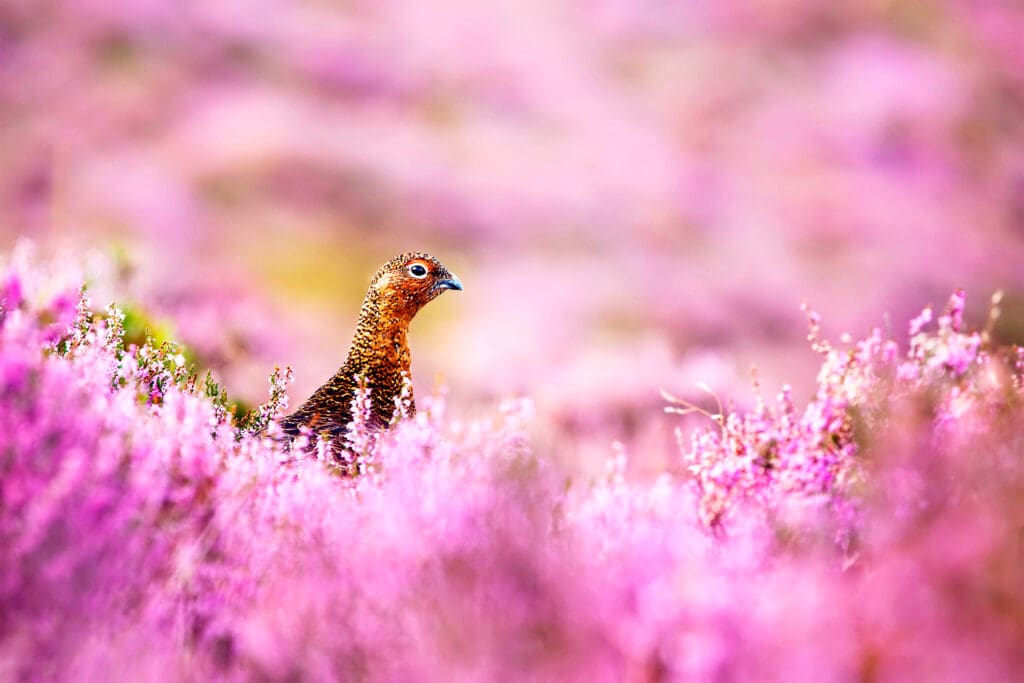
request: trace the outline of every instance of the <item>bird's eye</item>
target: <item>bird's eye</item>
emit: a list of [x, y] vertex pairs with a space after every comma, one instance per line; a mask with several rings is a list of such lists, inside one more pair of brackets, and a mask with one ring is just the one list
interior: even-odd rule
[[418, 263], [413, 265], [409, 269], [409, 273], [414, 277], [419, 278], [424, 278], [427, 274], [427, 268], [423, 265]]

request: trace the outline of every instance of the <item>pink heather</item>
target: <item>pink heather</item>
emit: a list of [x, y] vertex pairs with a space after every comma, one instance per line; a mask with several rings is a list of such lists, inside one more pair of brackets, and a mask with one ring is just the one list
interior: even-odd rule
[[[568, 480], [554, 459], [531, 445], [532, 402], [522, 398], [503, 402], [490, 420], [464, 422], [446, 415], [442, 395], [423, 400], [414, 418], [400, 397], [393, 429], [380, 435], [367, 428], [371, 393], [356, 396], [343, 473], [320, 441], [307, 457], [282, 449], [274, 421], [286, 411], [290, 370], [274, 369], [268, 402], [234, 426], [217, 384], [198, 382], [174, 343], [123, 347], [124, 317], [115, 306], [96, 314], [77, 284], [53, 288], [59, 267], [21, 261], [7, 267], [0, 329], [0, 632], [0, 676], [14, 680], [207, 679], [468, 680], [1012, 680], [1023, 666], [1024, 594], [1018, 527], [1024, 511], [1022, 350], [998, 354], [963, 326], [963, 293], [958, 291], [933, 332], [928, 309], [913, 321], [906, 354], [877, 330], [845, 349], [820, 340], [820, 318], [811, 313], [811, 341], [823, 356], [817, 389], [807, 404], [790, 388], [744, 412], [721, 406], [668, 457], [686, 469], [645, 479], [630, 475], [627, 447], [610, 443], [606, 473], [592, 481]], [[670, 412], [705, 412], [673, 398]]]

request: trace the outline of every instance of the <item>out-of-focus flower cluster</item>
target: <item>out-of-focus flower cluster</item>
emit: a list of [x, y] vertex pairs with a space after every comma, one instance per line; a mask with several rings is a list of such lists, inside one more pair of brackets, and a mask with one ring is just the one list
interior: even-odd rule
[[[958, 283], [974, 291], [1007, 290], [1006, 341], [1024, 341], [1019, 311], [1024, 305], [1024, 83], [1024, 8], [1006, 0], [922, 0], [917, 2], [681, 0], [438, 0], [413, 9], [406, 0], [206, 0], [187, 4], [170, 0], [3, 0], [0, 23], [0, 242], [28, 232], [39, 239], [117, 240], [143, 252], [143, 274], [155, 280], [151, 311], [177, 320], [176, 336], [255, 403], [272, 359], [292, 362], [300, 392], [310, 392], [337, 367], [370, 275], [384, 260], [409, 249], [428, 249], [461, 275], [468, 289], [423, 311], [413, 343], [421, 385], [443, 371], [458, 403], [523, 391], [534, 397], [552, 431], [592, 434], [594, 423], [638, 424], [628, 405], [658, 397], [649, 387], [718, 353], [722, 385], [744, 386], [751, 361], [775, 384], [789, 376], [802, 392], [814, 358], [790, 352], [802, 335], [796, 304], [810, 291], [834, 333], [874, 325], [883, 308], [902, 320]], [[251, 289], [279, 306], [260, 334]], [[653, 349], [636, 361], [636, 333]], [[458, 366], [445, 362], [455, 346], [462, 351]]]
[[530, 401], [506, 401], [492, 420], [465, 422], [446, 416], [442, 396], [422, 401], [417, 412], [374, 440], [358, 432], [349, 441], [365, 465], [359, 477], [339, 477], [322, 457], [298, 457], [275, 440], [273, 419], [286, 409], [287, 372], [275, 372], [269, 403], [233, 425], [226, 398], [212, 378], [201, 383], [171, 344], [125, 345], [118, 308], [95, 309], [74, 273], [16, 258], [0, 275], [0, 588], [0, 673], [5, 678], [58, 680], [257, 678], [271, 680], [880, 680], [1011, 680], [1024, 664], [1024, 590], [1019, 521], [1024, 518], [1024, 392], [1020, 349], [997, 351], [963, 326], [961, 292], [932, 330], [924, 317], [913, 322], [911, 349], [904, 355], [878, 331], [844, 350], [811, 334], [823, 358], [816, 396], [802, 409], [790, 391], [743, 414], [722, 406], [682, 452], [690, 472], [642, 480], [631, 475], [625, 446], [610, 446], [607, 472], [591, 481], [571, 481], [529, 443]]
[[[811, 346], [823, 356], [816, 397], [799, 413], [788, 385], [784, 387], [773, 407], [764, 400], [755, 376], [756, 405], [745, 413], [719, 408], [713, 414], [688, 401], [666, 394], [668, 414], [704, 413], [716, 427], [695, 431], [683, 454], [701, 497], [701, 518], [709, 527], [718, 528], [729, 511], [751, 502], [780, 521], [797, 508], [826, 503], [838, 516], [840, 537], [853, 531], [855, 511], [851, 496], [864, 481], [865, 471], [858, 444], [879, 428], [890, 402], [934, 390], [943, 399], [936, 405], [935, 423], [953, 424], [957, 430], [977, 400], [985, 400], [997, 384], [1019, 400], [1020, 374], [1018, 355], [1011, 364], [982, 350], [983, 333], [963, 331], [964, 292], [959, 290], [952, 295], [934, 333], [925, 328], [934, 319], [930, 306], [910, 322], [908, 353], [901, 359], [896, 342], [884, 338], [880, 328], [847, 349], [838, 349], [820, 338], [820, 315], [808, 310]], [[993, 298], [993, 322], [1001, 294]]]

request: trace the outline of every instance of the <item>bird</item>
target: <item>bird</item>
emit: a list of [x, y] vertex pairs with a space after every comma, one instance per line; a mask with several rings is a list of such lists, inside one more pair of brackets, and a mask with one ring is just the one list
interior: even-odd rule
[[[410, 378], [411, 355], [407, 340], [410, 322], [422, 307], [448, 290], [463, 291], [462, 281], [436, 258], [424, 252], [406, 252], [388, 261], [373, 276], [361, 307], [356, 327], [346, 360], [336, 373], [321, 386], [291, 414], [281, 419], [279, 423], [286, 438], [293, 439], [306, 428], [329, 441], [335, 447], [343, 447], [346, 430], [353, 418], [352, 403], [360, 384], [368, 389], [371, 404], [369, 426], [376, 431], [390, 426], [398, 399]], [[411, 383], [408, 387], [408, 413], [415, 414]]]

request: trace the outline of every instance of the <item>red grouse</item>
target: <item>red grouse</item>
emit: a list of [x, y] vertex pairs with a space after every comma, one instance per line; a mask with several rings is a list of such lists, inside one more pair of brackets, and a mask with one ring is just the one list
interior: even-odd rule
[[[426, 253], [408, 252], [390, 260], [374, 276], [361, 308], [357, 326], [346, 361], [337, 372], [294, 412], [280, 421], [284, 432], [291, 437], [297, 436], [304, 425], [339, 446], [352, 419], [351, 404], [361, 378], [369, 390], [372, 406], [371, 425], [380, 429], [389, 425], [409, 370], [411, 358], [407, 338], [410, 321], [423, 306], [447, 290], [463, 290], [462, 283], [440, 261]], [[411, 412], [416, 410], [410, 395]]]

